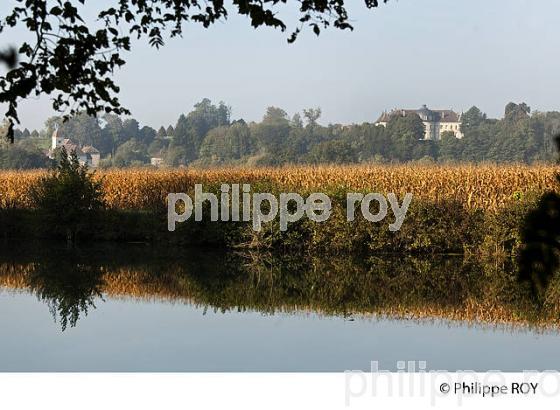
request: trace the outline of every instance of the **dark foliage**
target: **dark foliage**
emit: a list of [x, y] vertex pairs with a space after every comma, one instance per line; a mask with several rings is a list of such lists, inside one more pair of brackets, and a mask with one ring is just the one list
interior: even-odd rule
[[97, 211], [104, 207], [101, 181], [96, 181], [85, 165], [80, 164], [74, 152], [69, 157], [64, 147], [61, 151], [61, 158], [59, 164], [53, 172], [43, 178], [31, 192], [31, 196], [35, 205], [42, 213], [45, 225], [56, 232], [64, 232], [68, 241], [75, 241], [78, 234], [83, 228], [89, 226]]
[[39, 299], [47, 303], [54, 319], [59, 321], [62, 331], [66, 330], [67, 326], [74, 327], [81, 316], [87, 316], [89, 309], [95, 309], [95, 299], [102, 299], [101, 289], [103, 284], [102, 273], [101, 269], [96, 266], [81, 264], [76, 261], [76, 256], [71, 252], [58, 252], [35, 266], [29, 277], [29, 286]]
[[[545, 292], [552, 278], [560, 266], [560, 195], [555, 192], [549, 192], [542, 197], [538, 204], [538, 208], [528, 215], [522, 236], [523, 242], [523, 248], [520, 255], [520, 270], [519, 277], [521, 281], [529, 282], [535, 294], [542, 296]], [[560, 135], [556, 141], [560, 151]], [[556, 176], [560, 183], [560, 175]]]
[[50, 166], [51, 160], [38, 150], [30, 147], [26, 147], [19, 144], [15, 144], [4, 148], [0, 147], [0, 169], [27, 169], [46, 168]]
[[[457, 138], [457, 131], [443, 130], [438, 140], [424, 140], [424, 124], [417, 115], [394, 116], [385, 127], [371, 122], [350, 125], [336, 124], [323, 125], [319, 123], [321, 110], [317, 108], [304, 110], [302, 115], [296, 112], [290, 120], [286, 110], [276, 107], [268, 107], [260, 123], [231, 118], [231, 108], [224, 102], [214, 103], [205, 97], [187, 113], [181, 114], [174, 126], [154, 128], [144, 125], [134, 118], [123, 118], [113, 114], [106, 114], [98, 118], [91, 117], [84, 113], [72, 117], [65, 122], [61, 116], [47, 119], [43, 130], [13, 129], [16, 144], [0, 144], [0, 168], [32, 168], [43, 167], [46, 160], [37, 161], [50, 144], [50, 137], [56, 128], [59, 136], [70, 139], [79, 146], [92, 145], [100, 151], [102, 167], [131, 167], [148, 166], [152, 157], [161, 159], [166, 166], [256, 165], [373, 163], [420, 161], [424, 163], [437, 162], [475, 162], [488, 161], [496, 163], [520, 162], [525, 163], [548, 162], [555, 159], [553, 136], [560, 132], [560, 112], [537, 112], [530, 114], [526, 104], [508, 103], [503, 119], [490, 119], [475, 106], [462, 115], [462, 138]], [[20, 162], [15, 156], [20, 154], [24, 157]], [[10, 127], [7, 122], [2, 129]]]

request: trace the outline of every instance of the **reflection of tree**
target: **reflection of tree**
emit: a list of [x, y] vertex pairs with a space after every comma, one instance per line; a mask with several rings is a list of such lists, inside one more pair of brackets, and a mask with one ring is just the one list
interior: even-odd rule
[[375, 313], [399, 316], [436, 317], [465, 320], [482, 320], [492, 322], [525, 322], [544, 323], [550, 319], [557, 304], [553, 304], [548, 311], [535, 310], [534, 300], [525, 287], [516, 282], [512, 261], [477, 261], [468, 258], [443, 256], [434, 256], [429, 259], [389, 256], [364, 258], [328, 257], [280, 258], [256, 252], [243, 261], [232, 260], [217, 267], [193, 270], [185, 264], [176, 267], [183, 271], [184, 284], [188, 284], [188, 297], [195, 302], [221, 311], [255, 309], [262, 312], [271, 313], [280, 311], [307, 310], [345, 316], [357, 313]]
[[86, 265], [74, 262], [72, 258], [63, 257], [56, 259], [50, 259], [38, 263], [30, 273], [28, 285], [36, 294], [40, 300], [47, 303], [54, 318], [58, 315], [60, 319], [60, 323], [63, 331], [67, 328], [68, 323], [71, 327], [75, 326], [81, 314], [87, 315], [89, 308], [95, 308], [94, 299], [102, 297], [101, 290], [103, 283], [100, 267]]
[[395, 317], [423, 317], [492, 322], [525, 323], [549, 325], [560, 324], [560, 281], [553, 281], [549, 287], [544, 308], [538, 306], [528, 288], [517, 282], [515, 264], [511, 259], [491, 260], [433, 255], [430, 259], [411, 257], [357, 255], [353, 258], [321, 255], [277, 256], [262, 251], [240, 255], [200, 251], [180, 252], [143, 247], [130, 249], [120, 246], [109, 251], [89, 251], [82, 254], [76, 249], [39, 255], [20, 251], [20, 255], [0, 264], [0, 286], [31, 289], [41, 300], [46, 302], [55, 316], [59, 316], [62, 327], [75, 326], [80, 316], [87, 313], [101, 293], [110, 297], [126, 296], [149, 301], [154, 300], [191, 303], [220, 312], [253, 310], [268, 314], [297, 311], [316, 312], [331, 315], [377, 314]]

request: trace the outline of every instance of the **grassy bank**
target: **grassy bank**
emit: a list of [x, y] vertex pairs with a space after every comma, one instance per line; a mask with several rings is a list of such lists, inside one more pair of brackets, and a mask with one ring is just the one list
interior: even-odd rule
[[[445, 253], [514, 254], [519, 245], [521, 227], [528, 212], [533, 209], [542, 193], [555, 188], [556, 166], [489, 166], [377, 166], [309, 167], [155, 171], [139, 170], [111, 171], [95, 174], [102, 181], [106, 208], [81, 223], [78, 237], [83, 241], [141, 241], [183, 246], [204, 246], [271, 249], [280, 251], [323, 252], [339, 254], [356, 253], [389, 253], [394, 252], [416, 254]], [[329, 196], [333, 204], [332, 214], [326, 222], [318, 223], [305, 219], [289, 224], [287, 232], [280, 232], [278, 219], [265, 224], [260, 232], [254, 232], [248, 222], [210, 222], [207, 208], [203, 222], [188, 221], [178, 225], [176, 232], [167, 232], [166, 195], [171, 192], [184, 192], [192, 195], [196, 183], [204, 184], [204, 191], [218, 193], [220, 184], [250, 183], [253, 192], [270, 192], [277, 196], [282, 192], [297, 192], [305, 197], [312, 192], [323, 192]], [[39, 172], [0, 172], [0, 229], [5, 240], [33, 238], [64, 238], [64, 228], [53, 221], [45, 219], [40, 209], [35, 209], [30, 199], [29, 191], [44, 173]], [[346, 221], [346, 192], [378, 192], [383, 194], [394, 192], [401, 202], [406, 191], [414, 196], [400, 231], [390, 232], [387, 225], [393, 220], [374, 223], [365, 220], [359, 212], [353, 222]]]

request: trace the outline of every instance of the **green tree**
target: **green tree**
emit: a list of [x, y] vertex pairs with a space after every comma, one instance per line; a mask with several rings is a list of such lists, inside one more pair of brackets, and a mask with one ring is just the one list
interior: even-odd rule
[[172, 164], [175, 165], [184, 165], [196, 159], [198, 151], [197, 144], [198, 146], [197, 138], [194, 134], [194, 132], [190, 126], [189, 122], [186, 116], [183, 113], [179, 118], [175, 127], [171, 147], [174, 153]]
[[205, 98], [194, 106], [194, 110], [187, 115], [187, 119], [190, 127], [192, 127], [194, 133], [199, 143], [212, 128], [229, 125], [230, 121], [230, 116], [231, 110], [221, 101], [218, 106], [213, 105], [209, 98]]
[[[117, 115], [113, 114], [107, 114], [102, 118], [105, 123], [103, 128], [104, 140], [109, 142], [110, 149], [106, 152], [105, 148], [100, 152], [104, 153], [110, 152], [113, 154], [118, 146], [125, 142], [126, 140], [123, 123], [121, 118]], [[98, 147], [98, 149], [102, 149]]]
[[156, 136], [158, 138], [162, 139], [166, 137], [166, 131], [164, 127], [162, 125], [158, 130]]
[[200, 153], [200, 157], [204, 159], [216, 162], [229, 162], [238, 160], [254, 152], [254, 143], [248, 126], [244, 122], [232, 124], [230, 127], [225, 126], [214, 128], [208, 133], [201, 146]]
[[31, 169], [48, 168], [51, 164], [50, 159], [32, 145], [30, 146], [19, 143], [17, 144], [4, 146], [0, 145], [0, 168], [5, 169]]
[[310, 162], [318, 164], [322, 163], [325, 164], [332, 164], [353, 163], [357, 161], [357, 156], [350, 143], [346, 141], [338, 140], [331, 140], [329, 141], [325, 141], [313, 146], [309, 154]]
[[391, 150], [391, 156], [400, 161], [408, 161], [414, 159], [414, 153], [416, 148], [419, 144], [419, 140], [423, 139], [425, 134], [424, 124], [419, 116], [415, 114], [411, 114], [404, 116], [393, 116], [387, 125], [387, 131], [390, 136], [392, 145]]
[[165, 158], [165, 163], [170, 166], [179, 166], [187, 164], [187, 158], [189, 154], [186, 151], [185, 147], [182, 146], [170, 145], [169, 149], [166, 151]]
[[467, 132], [471, 129], [475, 128], [481, 125], [486, 119], [486, 114], [482, 113], [478, 107], [474, 106], [461, 115], [461, 130], [463, 133]]
[[529, 118], [529, 115], [531, 111], [530, 107], [525, 103], [516, 104], [511, 102], [506, 105], [505, 109], [504, 120], [506, 122], [515, 123], [522, 120]]
[[143, 126], [139, 131], [137, 139], [144, 144], [144, 145], [149, 146], [156, 137], [157, 133], [154, 129], [148, 126]]
[[169, 144], [169, 140], [160, 138], [155, 138], [149, 146], [148, 149], [148, 154], [153, 157], [162, 157], [164, 156]]
[[175, 132], [174, 127], [171, 125], [169, 125], [166, 131], [166, 136], [169, 137], [170, 137], [174, 136]]
[[317, 121], [321, 116], [322, 112], [321, 108], [318, 107], [316, 108], [303, 109], [303, 114], [306, 120], [308, 126], [313, 126], [317, 125]]
[[210, 130], [217, 127], [230, 125], [230, 108], [226, 106], [224, 102], [220, 102], [218, 106], [214, 105], [209, 99], [205, 98], [194, 106], [194, 110], [186, 115], [181, 115], [174, 130], [173, 141], [172, 147], [176, 148], [181, 147], [182, 155], [182, 163], [187, 164], [197, 159], [202, 142]]
[[391, 139], [385, 127], [367, 123], [359, 125], [354, 125], [349, 127], [345, 127], [342, 131], [341, 137], [346, 140], [354, 144], [359, 157], [358, 161], [366, 161], [381, 156], [385, 157], [390, 155], [391, 145]]
[[524, 104], [518, 105], [511, 103], [506, 108], [506, 114], [504, 120], [497, 124], [497, 132], [488, 153], [488, 158], [498, 162], [521, 162], [528, 163], [540, 159], [544, 148], [544, 137], [545, 133], [544, 124], [537, 118], [534, 119], [529, 116], [530, 109]]
[[102, 142], [102, 131], [98, 119], [87, 115], [87, 114], [82, 113], [71, 118], [62, 125], [63, 133], [67, 139], [69, 138], [83, 146], [88, 145], [99, 146], [104, 145]]
[[46, 176], [42, 177], [38, 183], [31, 189], [31, 197], [35, 205], [43, 214], [46, 225], [56, 232], [64, 233], [69, 242], [74, 242], [83, 228], [91, 224], [97, 212], [104, 207], [102, 187], [102, 182], [94, 178], [94, 174], [89, 172], [87, 166], [80, 164], [74, 152], [69, 156], [64, 148], [62, 148], [60, 161], [56, 168]]
[[477, 162], [489, 160], [488, 155], [490, 148], [493, 143], [498, 130], [499, 124], [495, 121], [486, 121], [483, 123], [465, 132], [462, 142], [463, 146], [462, 155], [462, 160], [468, 162]]
[[553, 160], [556, 154], [555, 149], [555, 145], [554, 140], [557, 135], [560, 135], [560, 112], [554, 111], [552, 112], [548, 112], [544, 114], [538, 114], [537, 112], [536, 118], [541, 120], [544, 129], [542, 153], [544, 159], [549, 160]]
[[128, 140], [133, 139], [138, 139], [139, 135], [139, 132], [140, 128], [139, 123], [136, 119], [132, 118], [128, 118], [123, 121], [122, 125], [123, 129], [122, 131], [124, 134], [124, 139], [128, 141]]
[[284, 150], [290, 131], [290, 123], [288, 119], [287, 114], [284, 110], [276, 107], [268, 107], [261, 123], [256, 125], [253, 132], [259, 146], [269, 155], [277, 155], [279, 152]]
[[[23, 138], [23, 134], [21, 130], [17, 129], [13, 129], [15, 141], [16, 140], [20, 140]], [[4, 139], [7, 140], [8, 140], [8, 129], [6, 129], [4, 134], [4, 132], [3, 131]], [[0, 140], [2, 140], [1, 136], [0, 135]]]
[[419, 140], [414, 146], [412, 153], [412, 160], [422, 160], [426, 162], [427, 160], [432, 161], [436, 160], [439, 155], [439, 145], [436, 141], [432, 140]]
[[135, 139], [131, 139], [118, 147], [113, 158], [112, 162], [113, 166], [120, 167], [137, 166], [146, 164], [149, 160], [147, 152], [147, 147], [143, 144]]
[[461, 160], [462, 157], [463, 143], [461, 139], [456, 138], [455, 134], [451, 131], [444, 131], [441, 135], [441, 139], [439, 142], [439, 159], [442, 161], [448, 161], [452, 162]]
[[299, 129], [303, 128], [303, 122], [300, 114], [299, 113], [295, 113], [292, 118], [290, 126], [294, 128], [299, 128]]

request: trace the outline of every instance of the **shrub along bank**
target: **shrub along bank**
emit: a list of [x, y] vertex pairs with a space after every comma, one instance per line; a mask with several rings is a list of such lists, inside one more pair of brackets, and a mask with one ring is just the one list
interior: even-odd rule
[[[354, 221], [348, 221], [346, 214], [346, 200], [344, 192], [331, 192], [332, 210], [330, 217], [325, 222], [314, 222], [305, 216], [297, 221], [288, 224], [287, 230], [281, 232], [279, 218], [263, 223], [261, 231], [254, 231], [251, 222], [211, 221], [208, 203], [204, 204], [202, 221], [195, 221], [193, 217], [179, 224], [174, 232], [168, 232], [167, 209], [163, 204], [150, 209], [128, 210], [100, 207], [89, 210], [86, 206], [83, 219], [73, 211], [71, 219], [66, 216], [67, 209], [58, 209], [52, 203], [47, 207], [0, 207], [0, 238], [5, 241], [35, 239], [68, 239], [68, 224], [71, 224], [73, 241], [86, 241], [147, 242], [180, 247], [189, 246], [208, 246], [225, 248], [267, 249], [279, 252], [326, 253], [339, 254], [362, 253], [380, 253], [432, 254], [438, 253], [515, 254], [520, 247], [521, 231], [525, 217], [538, 203], [538, 195], [515, 196], [498, 210], [492, 211], [468, 208], [466, 204], [453, 200], [442, 200], [434, 201], [414, 198], [410, 204], [403, 223], [398, 231], [392, 233], [387, 226], [391, 221], [369, 222], [357, 211]], [[58, 218], [53, 216], [53, 209], [57, 209]]]

